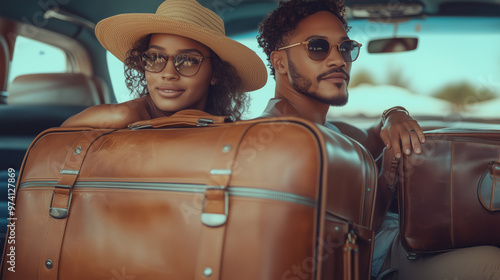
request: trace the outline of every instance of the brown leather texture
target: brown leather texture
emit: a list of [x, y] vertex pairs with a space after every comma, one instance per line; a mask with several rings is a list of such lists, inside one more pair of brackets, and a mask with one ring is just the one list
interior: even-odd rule
[[422, 144], [423, 151], [422, 155], [405, 156], [400, 167], [401, 179], [403, 183], [399, 193], [400, 231], [404, 247], [410, 252], [417, 253], [437, 252], [478, 245], [489, 245], [500, 246], [500, 212], [488, 208], [498, 208], [498, 163], [500, 159], [500, 130], [486, 130], [444, 129], [426, 132], [426, 143]]
[[[370, 279], [373, 233], [371, 229], [376, 177], [373, 160], [362, 147], [348, 138], [298, 118], [289, 117], [211, 124], [204, 127], [169, 127], [168, 122], [160, 128], [124, 129], [113, 131], [100, 131], [81, 128], [53, 128], [39, 135], [29, 149], [20, 174], [16, 200], [16, 273], [9, 272], [4, 260], [1, 279], [43, 279], [76, 280], [83, 279], [250, 279], [346, 279]], [[53, 194], [66, 185], [71, 185], [69, 212], [62, 225], [48, 214]], [[45, 252], [54, 251], [58, 236], [49, 232], [63, 232], [58, 257], [51, 268], [47, 268]], [[359, 267], [354, 274], [342, 270], [345, 248], [351, 248], [350, 260]], [[74, 184], [64, 176], [76, 177]], [[220, 224], [218, 218], [225, 216], [227, 220]], [[217, 225], [207, 226], [205, 218]], [[57, 208], [65, 208], [65, 203], [58, 203]], [[44, 271], [58, 268], [51, 274]]]
[[133, 129], [149, 127], [155, 128], [168, 127], [178, 127], [201, 126], [206, 126], [209, 124], [215, 124], [220, 123], [231, 122], [231, 118], [224, 116], [214, 116], [202, 111], [197, 110], [193, 109], [186, 109], [169, 116], [155, 118], [148, 120], [139, 121], [131, 124], [128, 127]]
[[382, 155], [377, 160], [377, 166], [379, 170], [378, 177], [378, 184], [376, 198], [376, 203], [374, 211], [373, 228], [376, 233], [378, 231], [387, 213], [390, 209], [397, 196], [397, 187], [399, 183], [398, 169], [400, 161], [393, 156], [393, 150], [384, 148]]

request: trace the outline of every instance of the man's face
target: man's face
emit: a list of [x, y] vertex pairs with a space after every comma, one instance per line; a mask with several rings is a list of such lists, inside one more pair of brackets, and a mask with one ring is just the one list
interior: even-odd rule
[[[346, 104], [348, 99], [348, 93], [347, 88], [350, 76], [351, 62], [345, 62], [338, 50], [337, 46], [329, 46], [332, 48], [329, 54], [324, 60], [316, 61], [309, 58], [305, 45], [301, 45], [287, 49], [288, 79], [295, 90], [303, 94], [308, 95], [324, 103], [337, 106], [342, 106]], [[309, 16], [302, 20], [298, 25], [296, 29], [288, 39], [288, 44], [293, 44], [305, 41], [311, 38], [322, 38], [326, 40], [331, 44], [338, 44], [342, 41], [348, 39], [346, 32], [341, 22], [336, 16], [329, 12], [323, 11]]]

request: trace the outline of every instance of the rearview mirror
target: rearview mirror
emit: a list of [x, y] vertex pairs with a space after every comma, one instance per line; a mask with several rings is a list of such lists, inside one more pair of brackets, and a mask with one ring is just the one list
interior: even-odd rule
[[[409, 18], [421, 16], [424, 10], [424, 5], [422, 2], [418, 1], [409, 2], [405, 1], [393, 1], [396, 3], [391, 3], [369, 4], [357, 4], [347, 8], [351, 10], [353, 18], [358, 18], [373, 19], [379, 21], [391, 21], [398, 18]], [[387, 2], [392, 2], [390, 1], [384, 1]]]
[[387, 39], [383, 39], [373, 40], [369, 41], [368, 46], [368, 53], [384, 53], [401, 52], [415, 50], [417, 46], [418, 42], [418, 38], [391, 38]]

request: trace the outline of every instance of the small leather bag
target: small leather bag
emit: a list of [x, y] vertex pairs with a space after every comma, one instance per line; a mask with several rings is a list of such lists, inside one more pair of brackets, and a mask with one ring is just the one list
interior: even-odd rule
[[413, 154], [403, 157], [398, 166], [398, 174], [386, 173], [386, 181], [399, 183], [398, 190], [401, 240], [408, 253], [430, 253], [446, 251], [461, 248], [482, 245], [500, 246], [500, 130], [497, 125], [498, 130], [442, 129], [425, 132], [426, 141], [422, 146], [423, 150], [421, 155]]

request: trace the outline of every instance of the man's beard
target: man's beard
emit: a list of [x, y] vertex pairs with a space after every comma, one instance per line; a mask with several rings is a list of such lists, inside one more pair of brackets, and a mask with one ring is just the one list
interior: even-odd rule
[[[291, 84], [294, 89], [298, 92], [305, 95], [309, 96], [323, 103], [335, 106], [343, 106], [347, 104], [348, 100], [348, 95], [346, 88], [346, 95], [335, 96], [330, 98], [326, 98], [322, 97], [316, 92], [311, 92], [309, 91], [312, 84], [310, 80], [304, 77], [300, 74], [295, 66], [292, 61], [288, 58], [289, 70], [290, 74], [292, 78], [292, 82]], [[332, 71], [333, 73], [338, 71]], [[319, 76], [325, 76], [323, 74]], [[319, 83], [320, 79], [317, 79]]]

